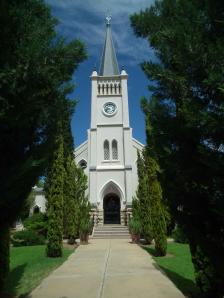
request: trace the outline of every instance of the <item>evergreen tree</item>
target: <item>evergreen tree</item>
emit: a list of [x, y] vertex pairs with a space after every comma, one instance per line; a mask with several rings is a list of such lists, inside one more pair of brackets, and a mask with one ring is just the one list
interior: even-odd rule
[[85, 192], [87, 188], [87, 177], [84, 172], [81, 168], [77, 167], [75, 183], [76, 191], [76, 195], [78, 203], [79, 209], [79, 232], [83, 231], [81, 230], [86, 230], [90, 229], [90, 211], [91, 209], [89, 201], [85, 194]]
[[81, 181], [77, 181], [77, 172], [78, 170], [76, 165], [75, 162], [71, 156], [68, 156], [65, 170], [64, 189], [64, 233], [68, 239], [69, 243], [72, 244], [75, 242], [75, 239], [78, 234], [79, 230], [79, 199], [77, 196], [77, 189], [78, 185], [76, 184], [80, 182]]
[[64, 111], [62, 124], [63, 130], [64, 159], [65, 174], [64, 177], [64, 195], [63, 214], [63, 218], [64, 236], [68, 237], [70, 244], [74, 243], [76, 215], [76, 200], [74, 184], [75, 184], [75, 175], [76, 167], [73, 161], [74, 158], [73, 153], [74, 147], [72, 134], [71, 129], [71, 117], [74, 111], [75, 102], [73, 102], [68, 105]]
[[47, 212], [48, 222], [47, 245], [47, 257], [58, 257], [62, 256], [62, 249], [63, 227], [63, 200], [64, 178], [64, 169], [63, 146], [63, 138], [60, 132], [56, 140], [56, 145], [55, 150], [53, 154], [52, 162], [50, 166], [46, 181], [46, 186]]
[[223, 297], [224, 263], [223, 253], [224, 247], [224, 174], [223, 170], [224, 162], [223, 146], [224, 124], [224, 115], [223, 110], [224, 94], [223, 90], [224, 80], [223, 72], [224, 56], [224, 42], [223, 20], [224, 3], [220, 1], [163, 0], [157, 1], [151, 8], [131, 16], [132, 25], [136, 34], [148, 39], [158, 58], [159, 63], [151, 62], [142, 63], [142, 67], [148, 78], [153, 81], [150, 87], [152, 94], [151, 106], [152, 110], [153, 135], [159, 163], [163, 171], [160, 176], [165, 195], [169, 202], [172, 213], [189, 240], [190, 247], [198, 285], [206, 297]]
[[167, 231], [165, 211], [162, 195], [162, 191], [160, 183], [158, 179], [158, 174], [160, 173], [160, 169], [155, 156], [155, 152], [153, 144], [152, 129], [150, 117], [150, 110], [146, 100], [144, 98], [142, 101], [142, 108], [145, 114], [146, 130], [146, 139], [147, 145], [146, 143], [145, 159], [146, 171], [147, 179], [148, 193], [150, 204], [150, 212], [152, 228], [152, 232], [155, 243], [155, 248], [157, 256], [162, 256], [166, 255], [167, 243], [167, 234], [166, 236]]
[[58, 21], [51, 16], [50, 8], [41, 0], [10, 1], [4, 0], [0, 3], [0, 37], [1, 41], [0, 48], [0, 92], [1, 96], [0, 111], [0, 132], [1, 138], [0, 147], [1, 189], [0, 212], [1, 239], [0, 244], [0, 292], [2, 289], [3, 281], [7, 275], [9, 257], [9, 243], [5, 243], [9, 240], [9, 227], [17, 218], [32, 188], [37, 182], [39, 176], [43, 175], [48, 159], [51, 154], [55, 136], [55, 125], [57, 121], [58, 111], [61, 107], [61, 96], [67, 102], [66, 97], [72, 90], [71, 80], [74, 71], [85, 56], [83, 44], [77, 40], [66, 44], [64, 39], [56, 34], [55, 27]]
[[145, 163], [144, 152], [143, 154], [143, 158], [140, 154], [138, 150], [137, 154], [138, 158], [137, 161], [138, 183], [138, 188], [136, 194], [137, 197], [139, 201], [139, 210], [141, 215], [140, 219], [143, 237], [150, 244], [153, 238], [152, 228], [151, 215], [151, 210], [150, 197], [148, 191], [148, 180]]

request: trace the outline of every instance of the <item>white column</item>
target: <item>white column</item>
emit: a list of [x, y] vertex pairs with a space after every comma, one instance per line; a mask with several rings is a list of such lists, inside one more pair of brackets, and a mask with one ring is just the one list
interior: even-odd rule
[[125, 70], [122, 70], [121, 75], [121, 90], [122, 94], [123, 112], [123, 123], [124, 127], [129, 127], [129, 112], [128, 101], [128, 97], [127, 80], [128, 76]]
[[97, 82], [98, 76], [96, 71], [93, 71], [92, 75], [91, 76], [91, 84], [92, 82], [91, 91], [91, 128], [96, 128], [96, 124], [97, 106], [96, 102], [97, 98], [97, 91], [98, 93], [97, 86]]

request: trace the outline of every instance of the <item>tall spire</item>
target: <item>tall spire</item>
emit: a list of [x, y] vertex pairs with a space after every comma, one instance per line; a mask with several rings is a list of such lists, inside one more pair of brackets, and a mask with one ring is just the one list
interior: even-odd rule
[[120, 74], [118, 64], [114, 47], [112, 37], [111, 30], [111, 26], [110, 22], [111, 18], [112, 17], [108, 16], [106, 18], [106, 34], [104, 46], [102, 55], [101, 59], [99, 75], [102, 76], [111, 76], [118, 75]]

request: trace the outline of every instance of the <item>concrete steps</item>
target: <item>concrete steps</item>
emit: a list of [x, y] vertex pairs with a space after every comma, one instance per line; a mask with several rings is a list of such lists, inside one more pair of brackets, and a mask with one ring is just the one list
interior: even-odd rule
[[130, 238], [130, 236], [129, 231], [127, 226], [117, 225], [112, 225], [108, 224], [106, 225], [100, 225], [94, 228], [93, 239], [126, 239]]

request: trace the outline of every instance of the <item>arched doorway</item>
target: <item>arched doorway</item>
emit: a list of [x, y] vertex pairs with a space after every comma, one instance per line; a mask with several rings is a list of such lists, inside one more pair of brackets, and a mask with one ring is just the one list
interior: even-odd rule
[[104, 212], [104, 224], [120, 224], [120, 199], [117, 195], [112, 193], [113, 194], [107, 194], [104, 198], [103, 204]]

